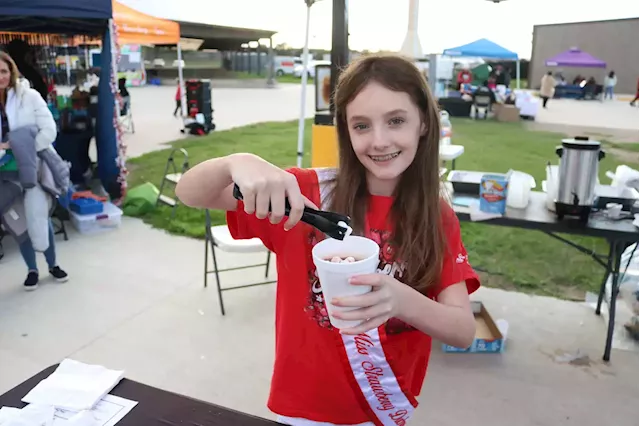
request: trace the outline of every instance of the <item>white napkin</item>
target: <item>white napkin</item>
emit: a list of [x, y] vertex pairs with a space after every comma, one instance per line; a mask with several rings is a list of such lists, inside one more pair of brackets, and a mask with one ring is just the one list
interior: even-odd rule
[[0, 425], [4, 425], [6, 421], [14, 417], [20, 413], [21, 409], [12, 407], [8, 407], [6, 406], [0, 408]]
[[40, 405], [36, 404], [31, 404], [15, 412], [5, 421], [0, 424], [2, 426], [53, 426], [54, 422], [54, 416], [55, 410], [53, 406]]
[[479, 200], [474, 201], [469, 204], [471, 221], [480, 221], [503, 217], [501, 214], [491, 213], [487, 213], [480, 210], [479, 204]]
[[43, 380], [30, 391], [21, 401], [28, 403], [53, 406], [57, 408], [75, 411], [91, 410], [95, 405], [117, 385], [124, 375], [124, 371], [110, 370], [102, 366], [86, 364], [69, 359], [65, 359], [49, 377]]

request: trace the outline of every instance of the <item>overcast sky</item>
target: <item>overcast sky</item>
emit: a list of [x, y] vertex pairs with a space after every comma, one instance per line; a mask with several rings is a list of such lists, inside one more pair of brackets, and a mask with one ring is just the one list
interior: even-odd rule
[[[487, 38], [517, 53], [523, 58], [530, 58], [533, 25], [540, 24], [637, 17], [639, 13], [639, 0], [607, 0], [603, 2], [593, 1], [591, 8], [585, 0], [507, 0], [497, 4], [484, 0], [419, 0], [419, 35], [424, 53], [440, 53], [443, 49], [468, 43], [479, 38]], [[279, 32], [274, 38], [275, 44], [284, 42], [295, 47], [303, 47], [306, 7], [303, 0], [177, 0], [168, 1], [150, 0], [118, 0], [140, 11], [163, 18], [228, 26], [234, 26], [273, 30]], [[358, 50], [399, 50], [406, 34], [408, 19], [409, 0], [349, 0], [349, 14], [350, 48]], [[331, 0], [322, 0], [312, 7], [310, 47], [331, 49]]]

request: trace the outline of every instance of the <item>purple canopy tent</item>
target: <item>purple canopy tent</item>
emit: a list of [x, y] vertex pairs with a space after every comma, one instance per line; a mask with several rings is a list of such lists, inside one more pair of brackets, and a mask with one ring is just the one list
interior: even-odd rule
[[[606, 62], [599, 59], [586, 52], [582, 51], [578, 47], [574, 47], [566, 51], [546, 60], [544, 64], [548, 67], [573, 67], [596, 68], [601, 68], [606, 76]], [[599, 100], [604, 101], [604, 97], [602, 94]]]
[[606, 62], [594, 57], [588, 53], [584, 52], [577, 48], [572, 48], [566, 51], [546, 60], [545, 64], [549, 67], [561, 66], [562, 67], [579, 67], [602, 68], [606, 68]]

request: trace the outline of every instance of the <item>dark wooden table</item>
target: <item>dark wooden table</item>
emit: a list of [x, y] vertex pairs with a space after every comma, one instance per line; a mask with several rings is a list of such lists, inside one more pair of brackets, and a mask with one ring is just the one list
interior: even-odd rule
[[[611, 220], [598, 213], [592, 215], [587, 224], [581, 223], [575, 219], [566, 218], [562, 221], [558, 220], [555, 214], [546, 208], [546, 193], [532, 191], [529, 204], [526, 209], [508, 209], [503, 217], [475, 222], [489, 225], [538, 230], [590, 256], [606, 270], [600, 289], [596, 311], [597, 316], [601, 314], [601, 307], [606, 289], [607, 278], [611, 275], [612, 281], [609, 310], [609, 322], [603, 359], [609, 362], [615, 319], [616, 301], [619, 289], [619, 271], [621, 267], [621, 257], [624, 250], [629, 246], [639, 241], [638, 228], [633, 224], [631, 219], [619, 220]], [[567, 239], [557, 234], [569, 234], [596, 237], [604, 239], [609, 243], [609, 253], [605, 255], [598, 254]], [[454, 194], [450, 195], [454, 202], [453, 207], [460, 221], [471, 221], [470, 208], [455, 205], [455, 197], [459, 195], [468, 199], [468, 194]]]
[[[118, 422], [118, 426], [274, 426], [278, 423], [239, 412], [152, 387], [124, 378], [109, 394], [139, 402], [123, 419]], [[49, 376], [58, 366], [54, 365], [44, 370], [6, 393], [0, 397], [0, 406], [8, 406], [21, 408], [26, 405], [20, 400], [43, 379]]]

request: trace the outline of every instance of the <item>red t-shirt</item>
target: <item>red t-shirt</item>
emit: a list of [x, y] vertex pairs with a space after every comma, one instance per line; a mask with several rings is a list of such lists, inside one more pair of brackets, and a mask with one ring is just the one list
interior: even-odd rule
[[[284, 231], [283, 224], [273, 225], [266, 219], [262, 220], [245, 213], [240, 201], [237, 210], [226, 214], [231, 236], [237, 239], [260, 238], [268, 249], [276, 253], [278, 277], [276, 304], [276, 354], [268, 407], [274, 412], [283, 416], [337, 424], [356, 424], [370, 421], [360, 405], [348, 380], [340, 357], [345, 355], [336, 346], [335, 330], [330, 324], [312, 258], [311, 249], [318, 240], [318, 233], [307, 224], [301, 223], [289, 231]], [[384, 346], [398, 376], [402, 375], [411, 393], [419, 396], [425, 376], [431, 350], [431, 337], [393, 318], [386, 325], [387, 341]], [[461, 241], [459, 223], [453, 211], [449, 207], [442, 213], [451, 254], [444, 259], [441, 282], [429, 290], [428, 297], [435, 298], [447, 286], [466, 281], [469, 294], [479, 287], [479, 279], [468, 262], [466, 251]], [[393, 201], [391, 197], [371, 196], [367, 217], [370, 228], [370, 237], [380, 243], [381, 251], [379, 270], [387, 273], [402, 281], [402, 269], [390, 256], [393, 252], [388, 242], [391, 234], [388, 228], [387, 217]], [[308, 169], [290, 169], [297, 179], [303, 194], [320, 206], [320, 186], [317, 171]]]

